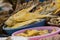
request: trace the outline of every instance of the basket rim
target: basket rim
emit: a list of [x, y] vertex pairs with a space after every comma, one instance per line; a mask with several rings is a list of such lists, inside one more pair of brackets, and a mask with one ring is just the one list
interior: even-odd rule
[[[51, 28], [49, 29], [53, 28], [57, 28], [58, 30], [55, 32], [43, 35], [39, 36], [27, 37], [30, 38], [43, 38], [47, 37], [58, 34], [60, 32], [60, 28], [53, 26], [54, 27], [50, 26], [43, 26], [41, 27], [34, 27], [37, 28]], [[16, 36], [14, 35], [17, 34], [21, 31], [22, 31], [22, 30], [18, 30], [20, 31], [17, 31], [13, 33], [12, 32], [12, 36]], [[27, 28], [30, 29], [35, 29], [33, 28]], [[27, 30], [28, 29], [23, 29], [23, 30]]]

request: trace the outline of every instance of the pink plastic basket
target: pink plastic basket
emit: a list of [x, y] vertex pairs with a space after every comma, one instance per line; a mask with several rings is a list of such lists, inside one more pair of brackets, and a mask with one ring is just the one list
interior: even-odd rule
[[[41, 39], [53, 36], [57, 35], [60, 31], [60, 28], [56, 27], [48, 26], [43, 26], [45, 27], [41, 27], [29, 28], [29, 29], [33, 29], [37, 30], [44, 29], [42, 30], [46, 29], [49, 30], [56, 29], [56, 32], [50, 33], [45, 35], [39, 36], [29, 37], [28, 36], [29, 40], [41, 40]], [[28, 29], [24, 29], [24, 30], [20, 30], [12, 34], [12, 36], [16, 36], [14, 35], [24, 32], [26, 30], [28, 30]]]

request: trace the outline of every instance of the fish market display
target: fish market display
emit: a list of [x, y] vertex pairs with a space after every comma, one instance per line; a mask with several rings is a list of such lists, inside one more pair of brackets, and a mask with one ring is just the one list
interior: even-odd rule
[[[55, 2], [52, 2], [42, 6], [42, 5], [39, 5], [39, 3], [37, 3], [35, 5], [32, 4], [33, 5], [26, 8], [26, 7], [25, 8], [19, 11], [15, 14], [14, 15], [10, 16], [10, 18], [5, 23], [8, 27], [12, 27], [13, 26], [14, 27], [17, 23], [19, 25], [27, 21], [33, 20], [33, 19], [41, 19], [41, 18], [50, 17], [52, 16], [59, 13], [58, 12], [60, 11], [59, 6], [57, 4], [58, 4], [58, 1]], [[36, 9], [34, 10], [34, 12], [29, 12], [32, 10], [36, 7]], [[30, 4], [29, 2], [28, 4]], [[26, 4], [24, 4], [25, 6]], [[32, 3], [31, 1], [30, 2]], [[59, 4], [60, 5], [60, 4]], [[39, 6], [38, 5], [39, 5]], [[57, 6], [57, 7], [56, 7]], [[23, 24], [24, 25], [24, 24]]]
[[[1, 30], [0, 30], [0, 33], [1, 33], [1, 31], [4, 31], [4, 35], [6, 31], [7, 35], [11, 35], [13, 32], [21, 30], [21, 29], [27, 28], [28, 30], [24, 30], [24, 32], [16, 34], [15, 36], [19, 36], [19, 37], [27, 37], [27, 38], [34, 37], [36, 36], [37, 37], [37, 36], [44, 36], [44, 35], [49, 35], [51, 32], [52, 34], [55, 33], [57, 30], [56, 29], [53, 29], [53, 30], [47, 30], [47, 29], [42, 30], [44, 29], [36, 30], [36, 29], [32, 29], [30, 30], [30, 29], [28, 29], [28, 28], [36, 26], [35, 27], [38, 27], [38, 26], [41, 27], [40, 25], [42, 24], [44, 24], [44, 25], [41, 26], [46, 26], [47, 24], [48, 26], [52, 26], [53, 27], [53, 26], [60, 27], [60, 0], [44, 0], [44, 1], [43, 0], [0, 0], [0, 28]], [[51, 36], [51, 38], [49, 37], [48, 38], [43, 38], [39, 40], [57, 40], [57, 36], [56, 37]], [[11, 37], [8, 37], [8, 39], [5, 40], [11, 40]], [[58, 37], [58, 40], [60, 40]], [[42, 3], [41, 1], [43, 1]], [[45, 20], [45, 22], [43, 20]], [[42, 22], [40, 23], [40, 22]], [[35, 24], [35, 23], [37, 23]], [[42, 21], [43, 21], [43, 22]], [[44, 23], [43, 22], [44, 22]], [[45, 24], [46, 23], [46, 24]], [[49, 28], [50, 29], [50, 28]], [[59, 30], [58, 30], [59, 31]], [[2, 33], [3, 34], [3, 33]], [[60, 37], [60, 36], [59, 37]]]

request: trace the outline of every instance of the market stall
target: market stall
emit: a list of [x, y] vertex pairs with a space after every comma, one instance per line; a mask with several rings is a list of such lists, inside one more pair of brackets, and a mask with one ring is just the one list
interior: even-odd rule
[[0, 40], [60, 40], [60, 33], [59, 35], [60, 31], [60, 0], [1, 0], [0, 3], [0, 33], [1, 31], [0, 36]]

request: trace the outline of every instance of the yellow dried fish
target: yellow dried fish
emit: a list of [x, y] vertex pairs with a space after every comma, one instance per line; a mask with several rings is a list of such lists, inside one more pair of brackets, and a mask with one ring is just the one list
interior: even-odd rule
[[28, 12], [37, 5], [35, 5], [27, 9], [24, 9], [15, 14], [8, 19], [5, 23], [6, 25], [10, 26], [15, 25], [16, 21], [17, 22], [25, 21], [37, 18], [41, 18], [46, 17], [46, 15], [42, 15], [38, 14], [39, 12], [39, 10], [40, 12], [42, 8], [33, 13]]
[[[14, 22], [15, 22], [16, 19], [18, 20], [18, 19], [20, 20], [22, 17], [26, 17], [24, 15], [27, 14], [31, 9], [33, 9], [36, 5], [33, 5], [33, 6], [27, 9], [24, 9], [22, 10], [13, 15], [5, 22], [5, 24], [11, 26], [15, 24]], [[13, 24], [14, 23], [14, 24]]]
[[29, 20], [21, 23], [17, 23], [13, 26], [10, 28], [13, 28], [22, 27], [22, 26], [30, 24], [36, 21], [40, 21], [40, 19], [31, 19], [33, 20]]

